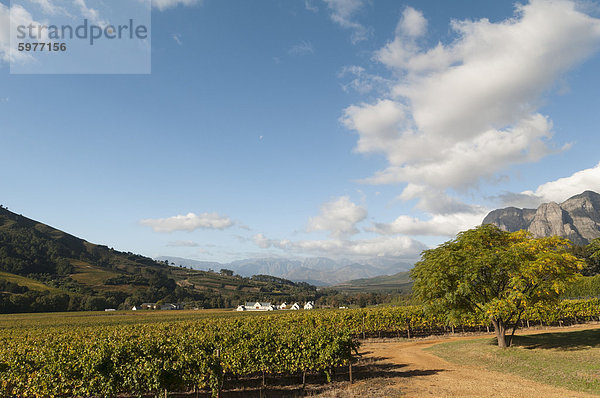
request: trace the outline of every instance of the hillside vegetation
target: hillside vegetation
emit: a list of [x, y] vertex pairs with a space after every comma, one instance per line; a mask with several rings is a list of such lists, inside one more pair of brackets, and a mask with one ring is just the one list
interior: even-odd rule
[[305, 283], [294, 283], [283, 279], [265, 276], [246, 278], [233, 275], [232, 271], [212, 272], [198, 271], [174, 266], [129, 252], [120, 252], [106, 246], [93, 244], [42, 223], [27, 218], [0, 207], [0, 313], [85, 310], [101, 310], [107, 308], [130, 308], [143, 302], [186, 302], [192, 307], [215, 308], [232, 307], [244, 301], [262, 300], [267, 301], [300, 301], [315, 300], [319, 295], [315, 287]]
[[334, 288], [342, 292], [348, 293], [361, 292], [395, 293], [408, 294], [411, 292], [413, 281], [411, 280], [409, 272], [400, 272], [393, 275], [359, 279], [353, 280], [334, 286]]

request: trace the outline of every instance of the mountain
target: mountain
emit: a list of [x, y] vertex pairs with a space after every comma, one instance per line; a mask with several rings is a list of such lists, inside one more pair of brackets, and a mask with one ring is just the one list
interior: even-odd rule
[[163, 256], [156, 259], [160, 261], [167, 261], [177, 265], [190, 266], [196, 269], [212, 270], [229, 269], [242, 276], [249, 276], [261, 274], [270, 275], [298, 282], [305, 282], [319, 286], [335, 284], [355, 279], [373, 277], [383, 275], [389, 275], [410, 269], [413, 264], [382, 259], [376, 259], [357, 262], [350, 260], [335, 260], [324, 257], [318, 257], [302, 259], [272, 258], [266, 258], [246, 259], [223, 264], [219, 263], [190, 260], [174, 257]]
[[[317, 293], [317, 287], [268, 276], [258, 276], [251, 278], [231, 275], [227, 272], [209, 272], [177, 267], [129, 252], [121, 252], [102, 245], [96, 245], [47, 225], [14, 213], [0, 205], [0, 313], [87, 310], [101, 310], [107, 308], [117, 308], [126, 309], [143, 302], [186, 302], [192, 306], [212, 308], [233, 307], [244, 301], [301, 301], [314, 300], [325, 293]], [[215, 270], [216, 263], [210, 263]]]
[[400, 272], [393, 275], [353, 280], [332, 286], [337, 290], [347, 293], [367, 292], [388, 293], [394, 293], [398, 292], [406, 294], [411, 292], [413, 282], [408, 272]]
[[493, 224], [506, 231], [512, 232], [524, 229], [532, 233], [534, 237], [558, 236], [570, 239], [574, 244], [585, 245], [594, 239], [600, 237], [600, 194], [592, 191], [586, 191], [559, 204], [553, 202], [541, 204], [537, 209], [522, 209], [511, 207], [492, 211], [483, 219], [483, 224]]

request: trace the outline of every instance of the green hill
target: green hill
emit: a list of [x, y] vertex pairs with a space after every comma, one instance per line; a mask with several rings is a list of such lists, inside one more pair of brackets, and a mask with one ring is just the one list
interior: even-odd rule
[[350, 281], [331, 287], [345, 293], [369, 292], [372, 293], [398, 293], [407, 294], [411, 292], [413, 283], [408, 272], [400, 272], [396, 274], [387, 276], [379, 276], [371, 278], [358, 279]]
[[314, 286], [266, 276], [255, 276], [251, 278], [236, 276], [230, 271], [224, 270], [220, 273], [199, 271], [169, 265], [134, 253], [120, 252], [106, 246], [93, 244], [44, 224], [13, 213], [0, 206], [0, 313], [81, 310], [101, 310], [107, 308], [118, 308], [125, 309], [143, 302], [185, 302], [194, 307], [215, 308], [232, 307], [244, 301], [264, 300], [279, 301], [296, 301], [315, 300], [319, 294]]

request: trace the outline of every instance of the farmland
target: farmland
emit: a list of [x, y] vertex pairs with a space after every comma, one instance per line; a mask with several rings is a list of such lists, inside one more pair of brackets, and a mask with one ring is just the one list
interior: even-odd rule
[[[100, 313], [15, 314], [0, 316], [0, 374], [2, 395], [57, 396], [93, 396], [110, 397], [119, 394], [161, 394], [199, 389], [217, 394], [222, 387], [234, 387], [240, 378], [256, 377], [269, 379], [272, 375], [291, 376], [297, 380], [320, 375], [322, 382], [332, 379], [336, 368], [349, 366], [355, 360], [360, 338], [378, 336], [401, 338], [449, 333], [453, 330], [488, 331], [486, 317], [475, 315], [458, 324], [449, 324], [443, 317], [425, 313], [420, 306], [401, 307], [381, 307], [351, 310], [328, 310], [245, 314], [231, 311], [155, 311]], [[558, 307], [532, 309], [525, 320], [534, 324], [555, 325], [597, 320], [600, 313], [600, 300], [563, 301]]]

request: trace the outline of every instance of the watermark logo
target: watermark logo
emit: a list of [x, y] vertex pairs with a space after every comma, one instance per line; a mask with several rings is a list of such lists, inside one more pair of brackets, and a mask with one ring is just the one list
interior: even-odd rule
[[15, 74], [149, 74], [151, 70], [151, 0], [49, 0], [45, 1], [33, 0], [12, 0], [10, 7], [10, 73]]

